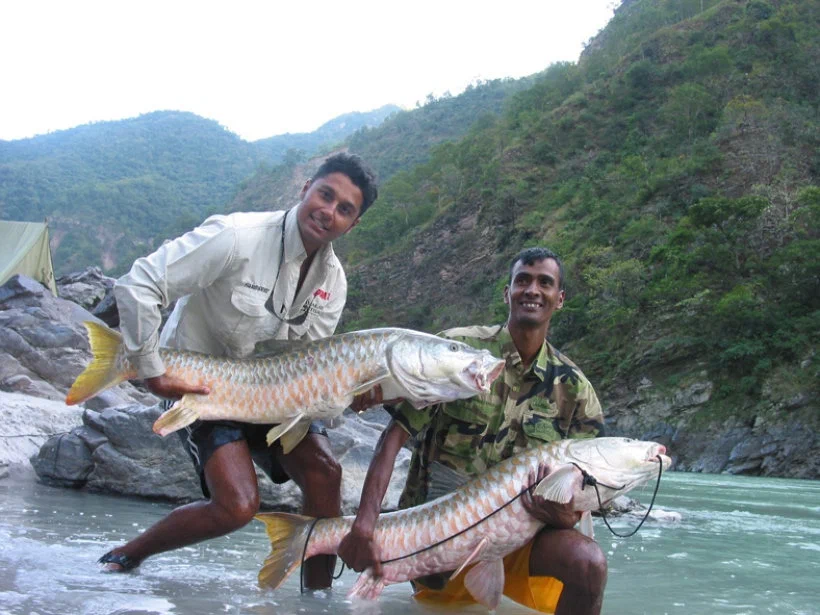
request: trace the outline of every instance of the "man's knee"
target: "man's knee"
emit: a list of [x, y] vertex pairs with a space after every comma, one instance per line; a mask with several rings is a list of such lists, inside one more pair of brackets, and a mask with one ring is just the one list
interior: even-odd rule
[[564, 583], [588, 594], [595, 595], [603, 592], [607, 577], [607, 564], [606, 557], [597, 543], [573, 530], [555, 530], [544, 532], [538, 536], [531, 555], [530, 566], [532, 574], [555, 577]]
[[306, 469], [303, 490], [324, 493], [339, 491], [341, 487], [342, 471], [341, 465], [332, 455], [326, 454], [320, 454], [316, 459], [316, 465]]
[[302, 445], [293, 451], [291, 459], [280, 457], [280, 462], [294, 481], [299, 485], [303, 492], [326, 494], [339, 492], [341, 487], [342, 467], [332, 454], [326, 437], [312, 434], [305, 439]]
[[606, 583], [608, 568], [606, 557], [597, 543], [591, 540], [584, 543], [584, 546], [577, 551], [577, 560], [575, 566], [576, 579], [585, 586], [586, 591], [591, 594], [596, 594], [603, 591]]
[[242, 492], [236, 492], [230, 496], [211, 500], [211, 506], [214, 513], [219, 519], [220, 524], [224, 526], [227, 531], [232, 531], [245, 526], [252, 520], [259, 510], [260, 501], [258, 491], [254, 490], [249, 490]]

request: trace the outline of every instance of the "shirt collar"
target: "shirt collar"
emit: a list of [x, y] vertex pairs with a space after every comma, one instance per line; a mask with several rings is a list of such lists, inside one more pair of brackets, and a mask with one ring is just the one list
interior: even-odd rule
[[[283, 231], [285, 244], [284, 257], [285, 263], [293, 263], [300, 264], [306, 259], [307, 255], [298, 227], [297, 212], [299, 205], [297, 204], [288, 211], [285, 221], [285, 227]], [[321, 260], [329, 267], [334, 267], [336, 262], [335, 255], [331, 244], [326, 244], [320, 248], [316, 258]]]
[[[518, 367], [518, 370], [523, 362], [505, 324], [500, 330], [497, 338], [501, 346], [503, 355], [506, 361], [507, 367]], [[552, 353], [552, 347], [545, 339], [535, 359], [527, 370], [523, 375], [531, 374], [540, 380], [544, 382]]]
[[285, 215], [285, 226], [283, 230], [284, 238], [284, 261], [287, 263], [293, 262], [300, 263], [306, 258], [306, 251], [299, 233], [297, 215], [298, 205], [289, 210]]

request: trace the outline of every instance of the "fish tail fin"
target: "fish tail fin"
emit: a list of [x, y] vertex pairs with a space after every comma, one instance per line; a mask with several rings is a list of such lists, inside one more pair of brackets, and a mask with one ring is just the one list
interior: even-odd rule
[[169, 409], [159, 416], [154, 423], [152, 428], [155, 433], [163, 437], [175, 431], [191, 424], [199, 418], [199, 413], [191, 402], [192, 395], [186, 394]]
[[125, 358], [121, 335], [115, 331], [105, 326], [89, 321], [83, 323], [88, 333], [90, 345], [93, 356], [92, 361], [78, 377], [72, 385], [66, 396], [65, 403], [69, 405], [75, 405], [95, 396], [101, 391], [116, 385], [128, 379], [136, 377], [136, 372], [130, 366]]
[[258, 513], [255, 518], [265, 523], [267, 534], [271, 543], [271, 552], [267, 557], [258, 575], [258, 582], [260, 586], [277, 589], [302, 562], [311, 528], [315, 520], [313, 517], [287, 513]]

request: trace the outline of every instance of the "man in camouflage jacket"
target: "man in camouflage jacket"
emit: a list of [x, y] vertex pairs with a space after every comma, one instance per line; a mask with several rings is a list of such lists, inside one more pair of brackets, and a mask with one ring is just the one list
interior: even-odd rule
[[[373, 538], [376, 521], [398, 451], [411, 436], [415, 438], [412, 460], [400, 507], [416, 506], [441, 493], [449, 471], [436, 470], [444, 466], [470, 478], [527, 447], [558, 439], [603, 436], [603, 418], [596, 392], [578, 367], [546, 341], [551, 315], [564, 304], [563, 267], [556, 254], [541, 247], [523, 250], [512, 262], [510, 281], [503, 294], [510, 311], [504, 326], [456, 328], [441, 334], [487, 350], [506, 359], [506, 368], [487, 394], [418, 410], [406, 403], [388, 408], [393, 418], [380, 439], [364, 485], [357, 518], [338, 551], [343, 560], [357, 572], [371, 566], [375, 575], [382, 573], [378, 550]], [[600, 614], [607, 573], [606, 559], [597, 544], [573, 529], [579, 518], [569, 504], [560, 505], [535, 497], [522, 498], [529, 512], [546, 524], [533, 541], [505, 558], [505, 596], [540, 612]], [[417, 598], [443, 603], [471, 602], [460, 576], [448, 581], [449, 575], [432, 575], [415, 581]]]

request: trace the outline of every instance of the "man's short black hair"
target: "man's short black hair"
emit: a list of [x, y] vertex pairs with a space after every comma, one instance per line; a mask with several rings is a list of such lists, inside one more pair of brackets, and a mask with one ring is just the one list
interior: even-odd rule
[[345, 175], [362, 191], [363, 201], [359, 215], [363, 214], [377, 198], [378, 194], [377, 180], [374, 173], [359, 156], [343, 152], [329, 157], [323, 162], [312, 178], [314, 180], [337, 172]]
[[519, 261], [523, 264], [529, 266], [546, 259], [552, 259], [557, 263], [559, 270], [559, 289], [564, 291], [564, 268], [561, 259], [552, 251], [546, 248], [540, 247], [524, 248], [519, 254], [515, 256], [510, 265], [510, 282], [512, 282], [512, 273], [515, 266]]

